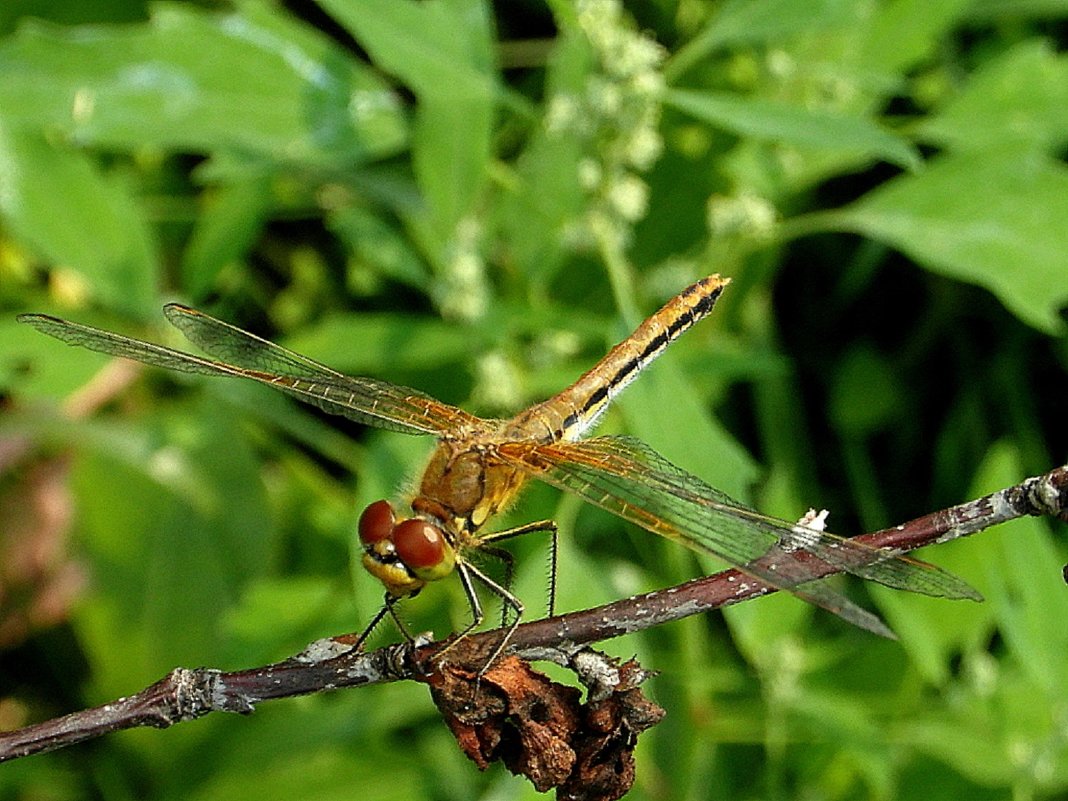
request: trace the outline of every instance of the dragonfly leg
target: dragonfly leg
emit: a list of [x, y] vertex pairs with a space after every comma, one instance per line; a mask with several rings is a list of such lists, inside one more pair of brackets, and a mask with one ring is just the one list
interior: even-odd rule
[[471, 622], [457, 634], [453, 641], [435, 653], [434, 659], [440, 659], [483, 622], [485, 615], [480, 601], [474, 587], [472, 579], [472, 571], [482, 576], [481, 572], [476, 570], [466, 562], [461, 561], [456, 564], [456, 572], [459, 577], [470, 607], [472, 618]]
[[400, 618], [395, 608], [398, 599], [387, 592], [383, 605], [378, 611], [358, 638], [353, 648], [357, 650], [361, 649], [366, 641], [378, 625], [387, 614], [392, 618], [398, 629], [409, 644], [414, 644], [415, 639], [409, 631], [407, 627]]
[[559, 542], [558, 529], [554, 523], [551, 529], [550, 563], [549, 568], [549, 597], [548, 602], [547, 617], [552, 618], [555, 614], [555, 602], [557, 582], [557, 574]]
[[366, 641], [381, 621], [386, 615], [388, 611], [388, 607], [385, 603], [376, 613], [372, 619], [359, 636], [354, 644], [353, 649], [357, 651], [361, 650]]
[[[479, 676], [483, 675], [502, 653], [522, 619], [524, 611], [524, 606], [520, 599], [507, 589], [470, 563], [459, 566], [470, 572], [465, 582], [465, 588], [469, 588], [473, 594], [474, 588], [470, 577], [475, 577], [480, 581], [492, 592], [502, 599], [503, 605], [512, 607], [515, 614], [513, 622], [508, 626], [496, 647], [479, 672]], [[465, 633], [478, 624], [473, 623]]]
[[[559, 543], [558, 526], [554, 520], [547, 519], [480, 536], [481, 543], [499, 542], [532, 532], [548, 531], [551, 535], [549, 577], [548, 617], [553, 617], [555, 612], [555, 604], [558, 558], [558, 547]], [[510, 589], [511, 572], [504, 586]], [[498, 549], [485, 548], [495, 554], [499, 553]]]
[[518, 597], [469, 562], [459, 562], [456, 567], [456, 571], [459, 576], [472, 611], [472, 621], [456, 635], [455, 639], [435, 654], [435, 659], [439, 659], [466, 637], [483, 622], [485, 615], [474, 585], [475, 578], [499, 597], [506, 606], [510, 606], [514, 610], [515, 619], [508, 627], [501, 639], [478, 673], [480, 677], [493, 664], [503, 651], [522, 618], [524, 606]]
[[529, 533], [540, 531], [551, 531], [555, 534], [557, 530], [557, 525], [555, 521], [550, 519], [546, 519], [499, 531], [490, 533], [483, 535], [479, 535], [479, 540], [483, 542], [499, 542]]
[[[501, 584], [506, 590], [511, 591], [515, 569], [515, 556], [508, 551], [491, 545], [480, 545], [478, 553], [487, 555], [497, 559], [504, 565], [504, 577]], [[508, 618], [509, 604], [502, 604], [501, 615], [501, 627], [508, 625]]]

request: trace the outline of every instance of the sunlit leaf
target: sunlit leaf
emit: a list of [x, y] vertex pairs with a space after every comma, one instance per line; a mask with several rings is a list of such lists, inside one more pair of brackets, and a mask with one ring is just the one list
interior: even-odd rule
[[701, 92], [671, 90], [665, 100], [672, 106], [703, 121], [749, 137], [799, 146], [820, 148], [878, 157], [911, 169], [920, 163], [914, 149], [906, 140], [883, 129], [871, 120], [826, 112], [759, 98], [751, 98], [716, 92]]
[[0, 125], [0, 213], [12, 232], [47, 260], [72, 273], [69, 295], [83, 295], [141, 317], [152, 306], [156, 285], [156, 256], [151, 235], [127, 184], [119, 177], [105, 175], [87, 154], [49, 144], [39, 134]]
[[996, 294], [1006, 306], [1028, 324], [1053, 334], [1064, 329], [1056, 313], [1068, 300], [1068, 282], [1064, 281], [1068, 264], [1068, 229], [1062, 224], [1068, 213], [1068, 171], [1063, 165], [1032, 151], [1009, 148], [939, 158], [919, 174], [901, 176], [877, 188], [853, 205], [830, 216], [834, 223], [889, 243], [929, 269], [985, 287]]
[[177, 5], [157, 7], [149, 24], [88, 27], [75, 30], [25, 23], [15, 37], [0, 45], [0, 101], [7, 124], [59, 131], [79, 142], [125, 149], [153, 147], [201, 152], [235, 147], [268, 159], [344, 159], [349, 163], [395, 152], [404, 140], [404, 126], [395, 97], [376, 74], [350, 58], [318, 34], [275, 15], [264, 6], [246, 4], [240, 12], [220, 16]]
[[1062, 147], [1068, 139], [1068, 57], [1056, 54], [1045, 41], [1027, 40], [986, 64], [970, 78], [960, 93], [922, 122], [916, 130], [920, 136], [954, 149], [981, 150], [1013, 141], [1050, 150]]

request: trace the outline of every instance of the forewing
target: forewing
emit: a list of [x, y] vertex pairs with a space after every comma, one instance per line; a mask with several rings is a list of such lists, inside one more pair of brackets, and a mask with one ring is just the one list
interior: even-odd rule
[[272, 384], [328, 411], [378, 427], [443, 436], [463, 430], [475, 430], [484, 426], [484, 421], [458, 408], [441, 402], [417, 390], [371, 378], [347, 376], [329, 367], [197, 310], [178, 304], [169, 304], [163, 309], [166, 318], [193, 343], [218, 359], [252, 371], [271, 373], [289, 380]]
[[814, 578], [812, 562], [788, 557], [787, 552], [802, 549], [834, 567], [892, 587], [935, 596], [977, 598], [977, 593], [960, 578], [931, 565], [823, 532], [805, 529], [751, 510], [691, 474], [674, 465], [639, 440], [627, 437], [601, 437], [570, 443], [560, 442], [542, 445], [515, 443], [500, 446], [501, 455], [545, 482], [574, 493], [593, 504], [653, 532], [677, 540], [695, 550], [709, 553], [777, 588], [786, 590], [839, 614], [851, 622], [881, 634], [887, 633], [884, 623]]
[[20, 315], [17, 319], [59, 340], [110, 355], [131, 359], [155, 366], [187, 373], [243, 377], [271, 386], [330, 412], [368, 425], [413, 434], [443, 434], [456, 425], [479, 419], [411, 389], [372, 379], [348, 377], [201, 313], [183, 307], [167, 306], [166, 314], [171, 321], [196, 319], [204, 322], [193, 341], [203, 347], [209, 330], [218, 331], [216, 347], [207, 350], [217, 356], [244, 351], [244, 359], [233, 358], [235, 364], [214, 360], [89, 326], [39, 314]]

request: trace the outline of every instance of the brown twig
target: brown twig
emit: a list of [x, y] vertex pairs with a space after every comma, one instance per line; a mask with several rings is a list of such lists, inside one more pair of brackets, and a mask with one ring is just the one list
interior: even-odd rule
[[[165, 727], [217, 711], [250, 713], [260, 701], [401, 679], [421, 680], [435, 688], [435, 698], [453, 729], [470, 733], [468, 745], [478, 750], [480, 764], [486, 759], [485, 742], [469, 732], [497, 731], [485, 721], [519, 718], [521, 706], [514, 696], [529, 696], [529, 678], [513, 660], [486, 672], [479, 667], [498, 644], [501, 630], [473, 634], [451, 652], [445, 667], [431, 659], [444, 642], [395, 645], [372, 652], [353, 651], [351, 634], [319, 641], [282, 663], [237, 672], [180, 668], [134, 696], [0, 735], [0, 761], [48, 751], [115, 731], [142, 726]], [[547, 659], [573, 667], [590, 689], [590, 705], [575, 707], [588, 717], [581, 728], [588, 739], [605, 720], [603, 737], [624, 755], [643, 725], [654, 723], [657, 714], [630, 695], [606, 712], [604, 707], [594, 707], [616, 692], [634, 693], [643, 673], [632, 664], [618, 666], [591, 656], [586, 647], [591, 643], [640, 630], [774, 592], [775, 588], [736, 570], [727, 570], [680, 585], [587, 610], [522, 624], [515, 632], [504, 654], [527, 660]], [[1052, 515], [1068, 522], [1068, 465], [985, 497], [857, 538], [869, 545], [894, 554], [963, 537], [1018, 517]], [[839, 570], [800, 550], [781, 557], [805, 561], [815, 579]], [[457, 691], [448, 687], [468, 685], [463, 721], [452, 707]], [[597, 798], [615, 797], [616, 787]]]
[[310, 694], [329, 689], [408, 678], [413, 675], [413, 667], [407, 663], [414, 651], [409, 645], [392, 646], [368, 653], [352, 651], [353, 637], [338, 637], [313, 643], [300, 654], [282, 662], [248, 670], [229, 672], [206, 668], [177, 668], [163, 678], [136, 694], [102, 705], [9, 732], [0, 733], [0, 761], [47, 752], [118, 730], [147, 726], [163, 728], [217, 711], [248, 714], [259, 701]]

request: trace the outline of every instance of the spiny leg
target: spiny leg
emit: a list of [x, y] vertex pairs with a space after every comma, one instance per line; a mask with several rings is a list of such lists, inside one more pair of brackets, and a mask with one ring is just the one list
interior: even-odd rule
[[[558, 527], [554, 520], [546, 519], [504, 530], [487, 534], [480, 538], [480, 546], [485, 550], [499, 556], [499, 549], [491, 548], [481, 544], [499, 542], [532, 532], [545, 531], [551, 532], [550, 571], [548, 617], [554, 617], [558, 559], [558, 546], [559, 542]], [[510, 591], [511, 581], [511, 572], [508, 572], [505, 585]], [[505, 620], [502, 616], [502, 628], [505, 624]]]
[[[506, 629], [499, 642], [478, 673], [479, 679], [499, 657], [507, 645], [516, 629], [520, 625], [524, 611], [524, 606], [518, 597], [477, 568], [469, 563], [464, 563], [457, 566], [480, 580], [486, 587], [500, 598], [505, 606], [511, 606], [515, 614], [514, 620]], [[470, 588], [474, 593], [473, 583], [469, 575], [465, 580], [465, 586]], [[478, 624], [473, 623], [471, 628]]]
[[[475, 577], [502, 600], [502, 628], [507, 627], [503, 637], [478, 675], [482, 675], [503, 651], [522, 619], [524, 604], [509, 590], [514, 572], [514, 558], [512, 554], [489, 544], [537, 531], [548, 531], [552, 532], [551, 580], [549, 610], [552, 617], [555, 604], [555, 581], [558, 545], [558, 527], [554, 520], [541, 520], [479, 537], [478, 550], [501, 559], [505, 566], [505, 581], [503, 586], [466, 560], [457, 562], [456, 568], [472, 612], [472, 621], [456, 635], [455, 639], [437, 653], [434, 658], [440, 658], [481, 624], [485, 616], [474, 585]], [[508, 606], [515, 612], [513, 623], [508, 624]]]
[[549, 582], [548, 617], [551, 618], [555, 616], [555, 602], [557, 582], [558, 557], [559, 541], [558, 530], [555, 523], [551, 529], [550, 563]]
[[455, 636], [454, 640], [435, 653], [434, 659], [440, 659], [444, 656], [484, 621], [484, 612], [480, 601], [474, 588], [470, 572], [476, 572], [479, 576], [483, 575], [465, 562], [461, 561], [456, 564], [456, 572], [459, 577], [470, 607], [472, 618], [471, 622]]
[[383, 605], [377, 612], [363, 632], [357, 639], [353, 649], [359, 650], [381, 621], [387, 614], [391, 617], [404, 638], [410, 645], [415, 643], [415, 639], [397, 613], [395, 607], [396, 603], [400, 599], [386, 592]]
[[[379, 609], [369, 623], [358, 637], [353, 647], [354, 650], [360, 650], [363, 646], [374, 630], [385, 616], [388, 610], [388, 605], [384, 604]], [[388, 594], [387, 596], [387, 604], [388, 602]]]
[[[478, 553], [487, 555], [499, 560], [504, 566], [504, 578], [501, 583], [504, 588], [511, 591], [515, 570], [515, 556], [508, 551], [491, 545], [480, 545]], [[501, 617], [501, 627], [508, 625], [507, 615], [508, 609], [508, 604], [502, 604]]]
[[557, 531], [557, 525], [555, 521], [550, 519], [546, 519], [503, 530], [489, 533], [484, 535], [479, 535], [480, 542], [499, 542], [526, 534], [538, 531]]
[[501, 654], [521, 621], [525, 606], [516, 596], [483, 572], [468, 562], [457, 562], [456, 570], [472, 610], [472, 621], [447, 645], [434, 655], [434, 659], [440, 659], [444, 656], [484, 621], [484, 612], [473, 583], [476, 578], [501, 599], [504, 604], [514, 609], [515, 619], [507, 628], [503, 636], [478, 673], [479, 677], [485, 673]]

